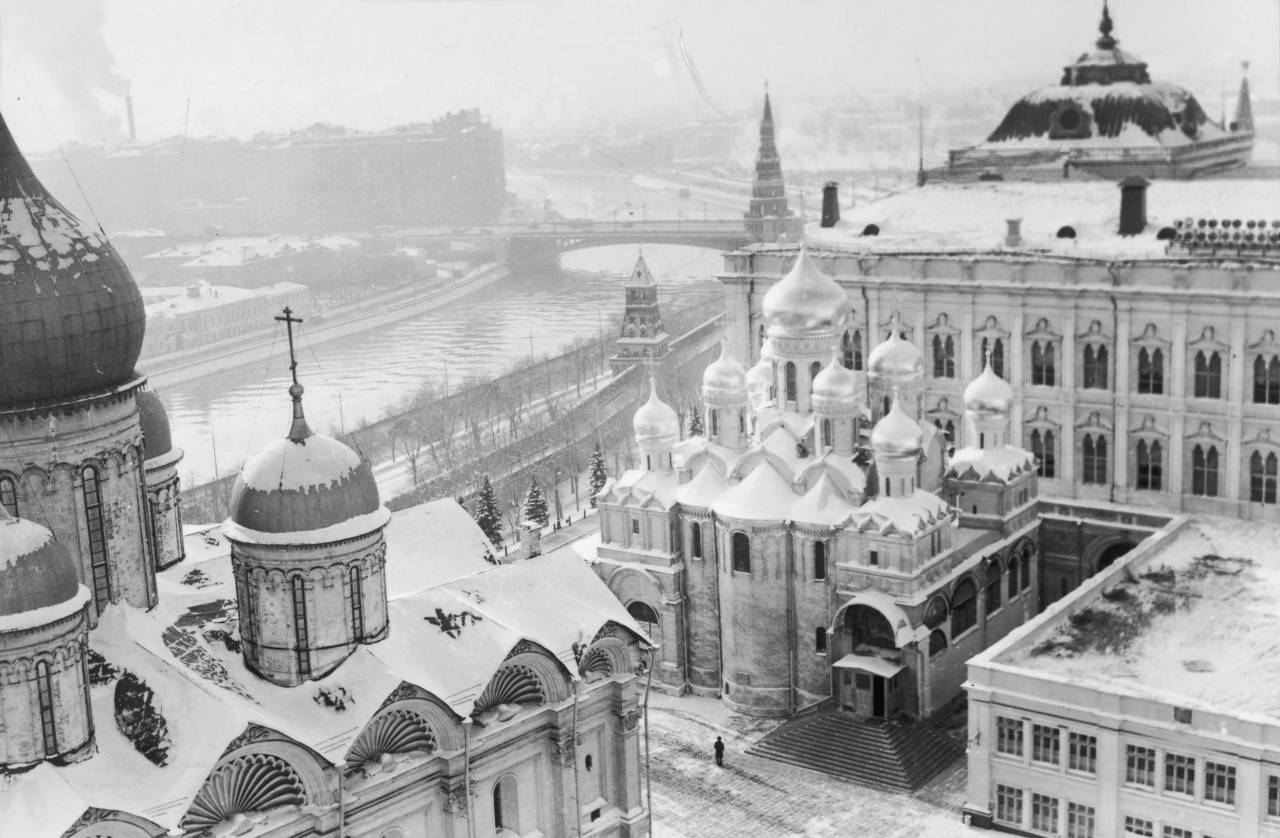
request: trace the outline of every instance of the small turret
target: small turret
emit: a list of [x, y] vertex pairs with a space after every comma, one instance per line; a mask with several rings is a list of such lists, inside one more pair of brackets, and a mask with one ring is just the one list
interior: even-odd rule
[[908, 414], [918, 418], [923, 389], [925, 368], [924, 355], [916, 345], [902, 337], [900, 322], [896, 314], [892, 321], [888, 338], [874, 348], [868, 357], [867, 366], [868, 386], [873, 422], [887, 414], [895, 393], [900, 394], [906, 403]]
[[748, 398], [747, 373], [738, 361], [729, 356], [727, 344], [722, 344], [720, 357], [705, 369], [702, 382], [702, 396], [705, 408], [705, 426], [709, 441], [717, 442], [736, 450], [745, 448], [749, 439], [747, 418]]
[[650, 378], [650, 395], [648, 401], [638, 409], [633, 418], [633, 428], [636, 441], [648, 471], [666, 471], [672, 468], [672, 450], [679, 437], [680, 426], [676, 411], [658, 397], [655, 378]]
[[826, 367], [813, 380], [813, 404], [818, 433], [817, 439], [818, 451], [829, 448], [836, 454], [844, 456], [852, 455], [857, 434], [856, 420], [859, 413], [858, 382], [854, 373], [843, 366], [837, 350]]
[[905, 413], [901, 406], [899, 395], [895, 389], [892, 398], [891, 410], [873, 427], [870, 439], [877, 472], [881, 482], [878, 488], [885, 497], [906, 497], [914, 494], [916, 488], [917, 464], [922, 451], [924, 434], [918, 422]]

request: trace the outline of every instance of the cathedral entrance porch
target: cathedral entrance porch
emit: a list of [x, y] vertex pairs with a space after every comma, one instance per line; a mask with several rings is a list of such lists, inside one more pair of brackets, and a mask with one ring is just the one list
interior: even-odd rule
[[839, 698], [839, 706], [859, 719], [890, 719], [901, 710], [901, 685], [899, 676], [906, 667], [876, 656], [855, 653], [846, 655], [833, 664], [833, 678]]

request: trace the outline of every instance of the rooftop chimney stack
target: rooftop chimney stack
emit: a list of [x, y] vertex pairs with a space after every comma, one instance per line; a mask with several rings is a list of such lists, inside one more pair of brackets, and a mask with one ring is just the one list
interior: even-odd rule
[[1126, 178], [1120, 182], [1121, 198], [1119, 228], [1118, 233], [1123, 236], [1136, 235], [1142, 233], [1147, 225], [1146, 200], [1146, 191], [1151, 182], [1141, 176], [1133, 175]]
[[821, 228], [832, 228], [840, 219], [840, 211], [838, 201], [838, 183], [834, 181], [829, 181], [824, 184], [821, 220]]
[[136, 142], [136, 133], [132, 99], [131, 94], [126, 94], [125, 99], [128, 127], [128, 133], [130, 142]]
[[1020, 230], [1021, 218], [1013, 218], [1011, 219], [1006, 219], [1007, 227], [1007, 231], [1005, 241], [1006, 247], [1017, 247], [1021, 245], [1022, 241]]

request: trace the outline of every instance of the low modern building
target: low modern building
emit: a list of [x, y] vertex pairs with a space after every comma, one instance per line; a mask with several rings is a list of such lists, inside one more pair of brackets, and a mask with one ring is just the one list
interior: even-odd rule
[[965, 817], [970, 823], [1019, 834], [1192, 838], [1280, 836], [1280, 665], [1275, 651], [1276, 603], [1280, 601], [1280, 567], [1273, 548], [1280, 536], [1277, 524], [1200, 515], [1170, 517], [1159, 531], [1024, 627], [969, 661], [966, 688], [969, 699], [968, 794]]

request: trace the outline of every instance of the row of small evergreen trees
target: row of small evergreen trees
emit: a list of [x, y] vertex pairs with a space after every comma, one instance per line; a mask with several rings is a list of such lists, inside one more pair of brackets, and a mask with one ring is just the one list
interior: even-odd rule
[[[484, 475], [473, 516], [479, 526], [492, 543], [499, 544], [503, 541], [502, 520], [495, 491], [488, 475]], [[547, 503], [536, 477], [532, 477], [527, 491], [522, 510], [523, 519], [545, 526], [549, 523], [549, 513]], [[607, 480], [607, 475], [604, 456], [598, 443], [592, 453], [589, 464], [589, 500], [592, 507], [596, 506], [596, 496], [603, 488]]]

